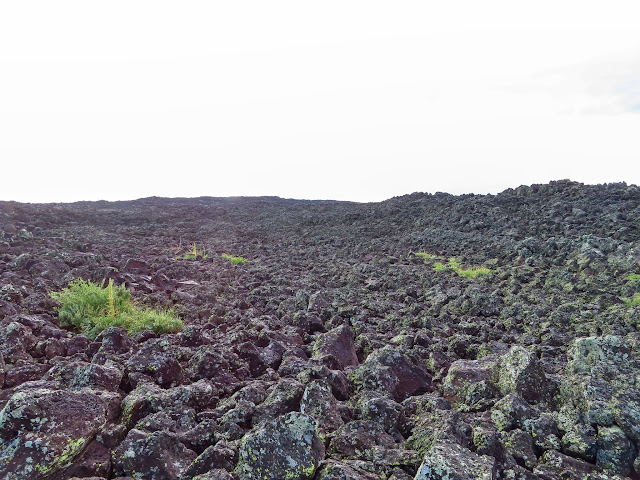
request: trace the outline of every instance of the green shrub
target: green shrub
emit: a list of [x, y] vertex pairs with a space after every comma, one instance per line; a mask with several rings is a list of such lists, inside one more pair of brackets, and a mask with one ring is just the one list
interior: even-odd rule
[[229, 254], [223, 253], [221, 257], [230, 261], [233, 265], [244, 264], [248, 262], [249, 261], [245, 258], [240, 256], [233, 256]]
[[630, 274], [627, 278], [628, 281], [635, 281], [640, 280], [640, 274]]
[[93, 339], [103, 330], [111, 326], [117, 326], [125, 328], [131, 334], [135, 334], [145, 330], [152, 330], [157, 333], [170, 333], [180, 331], [183, 325], [182, 321], [174, 315], [172, 310], [158, 311], [137, 306], [131, 302], [130, 292], [122, 285], [114, 286], [112, 279], [105, 288], [103, 281], [100, 285], [79, 279], [70, 283], [69, 287], [59, 292], [54, 292], [49, 295], [61, 305], [56, 308], [62, 326], [71, 326], [78, 329], [89, 338]]

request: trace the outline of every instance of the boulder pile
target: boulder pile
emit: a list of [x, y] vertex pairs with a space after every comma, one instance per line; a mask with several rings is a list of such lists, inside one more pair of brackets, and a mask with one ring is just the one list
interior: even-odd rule
[[[639, 479], [640, 470], [640, 188], [623, 184], [589, 185], [562, 181], [509, 189], [497, 195], [412, 194], [377, 203], [287, 200], [274, 197], [169, 199], [156, 197], [124, 202], [81, 202], [70, 204], [26, 204], [0, 201], [0, 479], [17, 480], [272, 480], [464, 480]], [[137, 304], [156, 309], [172, 308], [186, 324], [181, 332], [161, 335], [147, 330], [132, 336], [116, 325], [90, 339], [60, 322], [52, 294], [77, 279], [125, 285]], [[230, 256], [243, 256], [247, 263], [231, 263]], [[195, 243], [198, 254], [185, 256]]]

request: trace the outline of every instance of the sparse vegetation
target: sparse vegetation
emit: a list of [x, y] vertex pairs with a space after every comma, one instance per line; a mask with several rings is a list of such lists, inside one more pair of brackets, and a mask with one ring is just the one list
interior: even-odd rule
[[176, 257], [176, 260], [180, 259], [195, 260], [199, 258], [206, 259], [208, 256], [205, 249], [198, 249], [195, 242], [190, 246], [188, 251]]
[[158, 311], [138, 306], [131, 302], [130, 292], [122, 285], [115, 286], [111, 279], [105, 288], [104, 282], [99, 284], [79, 279], [70, 283], [69, 287], [59, 292], [54, 292], [49, 295], [61, 305], [56, 308], [62, 326], [72, 326], [78, 329], [89, 338], [93, 339], [103, 330], [111, 326], [123, 327], [131, 334], [135, 334], [145, 330], [151, 330], [157, 333], [165, 333], [176, 332], [182, 329], [182, 321], [174, 315], [172, 310]]
[[424, 263], [429, 263], [437, 258], [436, 255], [428, 253], [429, 252], [418, 252], [414, 254], [416, 256], [423, 259]]
[[440, 262], [436, 262], [434, 265], [434, 271], [438, 272], [442, 272], [447, 270], [448, 266]]
[[480, 276], [485, 275], [491, 274], [492, 270], [486, 267], [479, 266], [481, 267], [474, 267], [466, 269], [459, 268], [455, 270], [458, 275], [462, 276], [469, 279], [474, 279]]
[[[465, 269], [457, 259], [452, 257], [448, 259], [446, 264], [440, 261], [434, 263], [434, 271], [439, 272], [443, 272], [450, 269], [457, 273], [459, 275], [469, 279], [474, 279], [480, 276], [491, 274], [493, 271], [487, 267], [482, 266]], [[436, 259], [445, 260], [445, 259], [434, 255], [423, 252], [419, 252], [415, 255], [424, 259], [426, 264], [427, 263]]]
[[249, 261], [245, 258], [240, 256], [233, 256], [229, 254], [225, 253], [224, 252], [221, 256], [225, 259], [229, 260], [233, 265], [244, 264], [248, 262]]
[[627, 306], [631, 307], [640, 305], [640, 292], [636, 292], [631, 298], [624, 298], [622, 299]]

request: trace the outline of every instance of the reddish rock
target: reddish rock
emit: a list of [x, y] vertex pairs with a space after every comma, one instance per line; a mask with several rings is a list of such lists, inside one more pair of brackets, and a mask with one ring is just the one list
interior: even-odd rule
[[6, 363], [14, 363], [20, 360], [32, 360], [31, 356], [28, 352], [36, 345], [37, 339], [33, 334], [31, 329], [21, 323], [14, 321], [0, 324], [0, 352], [3, 356]]
[[374, 390], [382, 392], [388, 392], [393, 395], [396, 401], [401, 401], [409, 396], [424, 393], [431, 389], [431, 378], [425, 370], [412, 362], [404, 355], [391, 346], [386, 346], [371, 353], [363, 364], [354, 373], [356, 383], [363, 389]]
[[442, 386], [442, 392], [447, 399], [451, 401], [473, 405], [479, 402], [493, 397], [497, 394], [497, 390], [492, 381], [492, 373], [497, 361], [495, 357], [490, 356], [479, 360], [458, 360], [452, 363], [444, 380]]
[[79, 477], [88, 480], [87, 477], [92, 478], [100, 477], [107, 478], [111, 473], [111, 451], [100, 442], [93, 439], [73, 464], [54, 475], [50, 480], [66, 480], [73, 477]]
[[359, 420], [350, 422], [342, 426], [335, 432], [329, 446], [329, 451], [332, 456], [336, 455], [340, 458], [361, 458], [362, 454], [374, 446], [380, 446], [391, 448], [396, 446], [395, 440], [392, 435], [387, 434], [379, 423]]
[[160, 385], [164, 387], [174, 386], [180, 383], [183, 378], [183, 371], [181, 366], [177, 359], [178, 355], [176, 348], [169, 343], [165, 338], [151, 339], [144, 343], [138, 352], [127, 361], [126, 365], [129, 371], [143, 373], [150, 376]]
[[342, 369], [348, 366], [354, 366], [358, 365], [358, 360], [355, 349], [354, 334], [351, 328], [346, 325], [342, 325], [324, 334], [320, 335], [314, 346], [314, 354], [319, 355], [328, 354], [334, 356]]
[[118, 388], [122, 379], [123, 372], [112, 366], [106, 366], [80, 361], [73, 361], [59, 364], [53, 367], [43, 379], [58, 381], [62, 387], [74, 390], [80, 389], [86, 387], [111, 391], [116, 391]]
[[[0, 478], [14, 478], [18, 480], [29, 480], [35, 478], [47, 478], [74, 460], [107, 420], [107, 410], [100, 396], [90, 391], [73, 392], [40, 388], [34, 388], [15, 393], [0, 414], [0, 445], [8, 446], [0, 451]], [[33, 470], [38, 464], [38, 472]]]
[[67, 355], [72, 356], [78, 353], [86, 353], [87, 349], [91, 342], [88, 338], [83, 335], [75, 335], [68, 341], [67, 346]]
[[7, 371], [5, 377], [5, 387], [9, 388], [17, 386], [29, 381], [38, 380], [52, 367], [50, 365], [37, 363], [31, 363], [23, 361], [19, 361], [14, 368]]

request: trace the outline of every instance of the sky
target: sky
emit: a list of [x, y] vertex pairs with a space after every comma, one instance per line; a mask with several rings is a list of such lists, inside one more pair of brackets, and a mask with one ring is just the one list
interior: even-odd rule
[[496, 193], [511, 187], [565, 178], [591, 184], [622, 181], [640, 185], [640, 4], [636, 1], [411, 1], [188, 1], [44, 1], [0, 2], [0, 200], [31, 202], [66, 202], [84, 200], [123, 200], [154, 196], [178, 197], [275, 195], [288, 198], [376, 201], [414, 192]]

